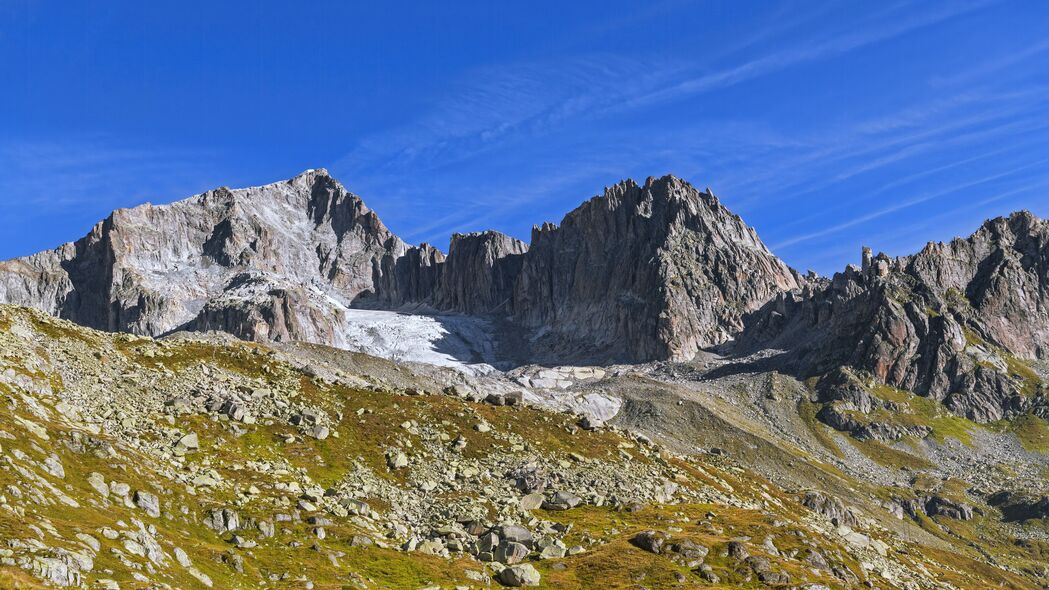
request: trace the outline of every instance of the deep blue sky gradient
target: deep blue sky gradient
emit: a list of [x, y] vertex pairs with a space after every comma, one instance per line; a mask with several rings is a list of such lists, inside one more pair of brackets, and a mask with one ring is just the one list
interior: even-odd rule
[[974, 230], [984, 219], [1024, 208], [1049, 217], [1049, 3], [1041, 0], [929, 2], [686, 2], [682, 1], [484, 2], [67, 2], [0, 0], [0, 259], [26, 254], [78, 238], [113, 208], [171, 201], [221, 185], [246, 187], [289, 177], [307, 168], [326, 167], [409, 242], [427, 241], [445, 249], [451, 232], [496, 228], [527, 240], [532, 224], [560, 220], [564, 213], [617, 180], [673, 173], [713, 192], [754, 226], [771, 248], [793, 266], [828, 274], [858, 260], [862, 243], [897, 256]]

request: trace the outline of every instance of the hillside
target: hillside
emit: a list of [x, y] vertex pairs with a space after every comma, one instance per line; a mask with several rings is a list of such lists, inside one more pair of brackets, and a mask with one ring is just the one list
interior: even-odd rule
[[844, 499], [814, 488], [784, 489], [726, 451], [681, 454], [627, 426], [580, 424], [578, 417], [520, 403], [512, 392], [488, 396], [483, 378], [464, 381], [460, 373], [389, 362], [333, 349], [298, 345], [273, 348], [211, 336], [178, 335], [164, 340], [91, 331], [28, 309], [2, 306], [0, 313], [0, 390], [6, 410], [0, 415], [0, 532], [0, 586], [16, 588], [60, 586], [115, 588], [476, 588], [538, 581], [540, 588], [802, 587], [1037, 588], [1046, 582], [1044, 527], [1035, 524], [1021, 542], [993, 508], [980, 507], [964, 522], [948, 508], [963, 491], [954, 480], [930, 481], [941, 509], [887, 526], [870, 516], [869, 485], [796, 450], [792, 459], [854, 488]]

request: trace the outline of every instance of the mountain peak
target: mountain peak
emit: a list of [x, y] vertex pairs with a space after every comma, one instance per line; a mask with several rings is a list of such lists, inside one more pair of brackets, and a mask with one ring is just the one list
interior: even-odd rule
[[[800, 277], [762, 244], [755, 231], [709, 196], [678, 177], [649, 177], [642, 187], [630, 178], [620, 182], [566, 214], [560, 226], [544, 225], [534, 234], [514, 296], [514, 316], [526, 326], [570, 339], [583, 332], [590, 346], [617, 360], [644, 360], [692, 357], [699, 349], [721, 343], [741, 327], [741, 317], [781, 290], [798, 288]], [[738, 268], [748, 268], [750, 273], [738, 273]]]
[[[798, 376], [807, 379], [844, 366], [867, 372], [883, 383], [941, 401], [950, 411], [981, 423], [1015, 416], [1038, 408], [1036, 374], [1024, 363], [1044, 358], [1049, 350], [1049, 320], [1043, 311], [1049, 307], [1049, 226], [1028, 211], [1020, 211], [984, 222], [972, 235], [947, 242], [930, 242], [916, 254], [892, 258], [863, 249], [863, 265], [836, 274], [832, 280], [801, 293], [779, 296], [751, 318], [738, 340], [738, 350], [750, 352], [760, 349], [779, 350], [781, 362]], [[837, 423], [846, 424], [839, 416], [830, 418]]]
[[322, 168], [312, 168], [306, 169], [299, 173], [294, 175], [284, 182], [293, 182], [302, 179], [329, 178], [333, 178], [326, 168], [320, 167]]
[[767, 250], [753, 231], [709, 196], [673, 174], [649, 178], [643, 187], [628, 178], [567, 214], [561, 226], [543, 224], [529, 245], [494, 231], [454, 236], [448, 257], [426, 248], [410, 248], [384, 226], [379, 218], [323, 168], [309, 169], [286, 181], [241, 189], [215, 189], [199, 198], [122, 214], [117, 222], [50, 257], [29, 257], [30, 277], [0, 273], [0, 300], [37, 307], [92, 327], [156, 335], [185, 326], [218, 326], [242, 337], [257, 338], [267, 335], [323, 341], [338, 330], [338, 310], [318, 311], [317, 300], [287, 300], [281, 313], [256, 295], [244, 297], [234, 278], [246, 272], [274, 279], [274, 291], [292, 297], [318, 289], [339, 305], [422, 306], [462, 313], [504, 315], [524, 329], [557, 337], [552, 350], [570, 341], [590, 341], [589, 353], [620, 360], [685, 358], [702, 347], [722, 342], [739, 328], [742, 315], [780, 290], [798, 287], [797, 275]]

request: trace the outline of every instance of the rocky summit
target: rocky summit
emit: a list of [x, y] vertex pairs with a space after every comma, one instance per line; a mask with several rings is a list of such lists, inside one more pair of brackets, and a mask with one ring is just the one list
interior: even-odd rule
[[[892, 259], [864, 248], [861, 268], [851, 267], [820, 285], [807, 286], [803, 291], [781, 293], [750, 319], [750, 326], [739, 338], [739, 350], [781, 349], [772, 363], [804, 378], [839, 372], [842, 366], [865, 371], [881, 383], [941, 402], [955, 414], [984, 423], [1031, 413], [1049, 419], [1049, 403], [1040, 374], [1031, 367], [1049, 356], [1049, 222], [1021, 212], [986, 222], [974, 235], [945, 244], [930, 243], [918, 254]], [[871, 407], [870, 400], [842, 399], [852, 410]], [[838, 393], [843, 387], [837, 383], [829, 389]]]
[[972, 235], [895, 258], [863, 249], [859, 263], [829, 278], [799, 274], [773, 255], [753, 231], [712, 194], [673, 176], [621, 182], [568, 213], [559, 225], [537, 225], [528, 244], [491, 230], [453, 236], [448, 251], [402, 242], [362, 202], [323, 170], [311, 170], [287, 181], [246, 189], [221, 188], [171, 204], [116, 211], [82, 240], [0, 265], [0, 588], [444, 589], [514, 587], [556, 588], [1033, 589], [1049, 587], [1049, 295], [1049, 224], [1026, 211], [988, 221]]
[[401, 257], [408, 246], [388, 231], [376, 215], [324, 171], [310, 170], [288, 181], [256, 188], [232, 190], [223, 187], [170, 205], [149, 205], [117, 211], [94, 227], [88, 236], [54, 250], [1, 264], [0, 301], [31, 306], [92, 328], [157, 336], [184, 328], [225, 328], [240, 337], [259, 340], [300, 339], [338, 344], [337, 325], [341, 305], [375, 289], [375, 276], [384, 259]]

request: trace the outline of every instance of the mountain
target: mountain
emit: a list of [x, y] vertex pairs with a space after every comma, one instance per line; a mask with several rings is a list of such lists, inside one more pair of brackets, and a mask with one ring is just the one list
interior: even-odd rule
[[1049, 414], [1048, 223], [1025, 211], [989, 221], [971, 236], [895, 259], [863, 249], [861, 263], [829, 278], [797, 275], [711, 193], [672, 176], [620, 182], [567, 214], [560, 223], [537, 226], [528, 244], [494, 231], [454, 235], [447, 254], [430, 245], [409, 246], [390, 232], [366, 205], [321, 169], [248, 190], [220, 188], [176, 203], [116, 211], [82, 239], [52, 251], [0, 263], [0, 303], [0, 334], [0, 588], [489, 588], [729, 588], [1027, 590], [1049, 587]]
[[849, 431], [895, 439], [923, 429], [903, 427], [870, 416], [879, 409], [894, 413], [892, 402], [871, 394], [872, 382], [941, 402], [952, 413], [981, 423], [1049, 411], [1040, 371], [1049, 351], [1049, 224], [1026, 211], [990, 221], [968, 238], [928, 246], [917, 254], [893, 259], [864, 250], [863, 263], [827, 279], [804, 278], [772, 254], [752, 229], [711, 194], [673, 176], [618, 183], [569, 212], [560, 223], [534, 227], [530, 245], [494, 231], [454, 235], [447, 256], [430, 245], [409, 246], [387, 229], [371, 209], [320, 168], [282, 182], [246, 189], [221, 188], [168, 205], [118, 210], [80, 240], [48, 252], [0, 263], [0, 302], [30, 306], [89, 327], [154, 336], [180, 331], [223, 331], [251, 341], [302, 341], [472, 367], [567, 362], [593, 364], [687, 361], [717, 345], [741, 358], [760, 356], [759, 367], [788, 372], [803, 379], [825, 378], [816, 396], [823, 421]]
[[527, 334], [526, 359], [542, 356], [623, 362], [691, 358], [699, 349], [724, 342], [742, 327], [742, 318], [777, 293], [801, 286], [801, 277], [769, 252], [752, 229], [722, 206], [715, 197], [671, 176], [648, 180], [644, 186], [625, 180], [567, 214], [559, 227], [548, 223], [534, 229], [531, 246], [493, 231], [454, 236], [447, 257], [427, 244], [411, 248], [390, 232], [365, 204], [322, 170], [310, 170], [288, 181], [247, 189], [217, 189], [173, 204], [116, 211], [83, 239], [52, 251], [0, 264], [0, 301], [33, 307], [89, 327], [155, 336], [179, 330], [222, 330], [253, 341], [299, 340], [341, 346], [350, 308], [437, 311], [495, 318]]
[[[861, 268], [851, 267], [820, 285], [809, 285], [800, 291], [780, 293], [750, 318], [736, 345], [737, 352], [778, 351], [764, 365], [789, 371], [803, 379], [831, 375], [833, 385], [821, 388], [822, 402], [834, 402], [826, 414], [833, 422], [850, 430], [868, 429], [871, 411], [892, 407], [891, 403], [868, 394], [863, 387], [842, 385], [856, 379], [842, 372], [843, 368], [864, 372], [877, 382], [942, 402], [951, 412], [983, 423], [1030, 413], [1049, 418], [1049, 403], [1041, 373], [1049, 356], [1049, 223], [1023, 211], [987, 222], [970, 237], [946, 243], [930, 243], [916, 255], [893, 258], [864, 249]], [[857, 411], [866, 416], [858, 419], [845, 414]]]
[[721, 205], [710, 191], [700, 192], [682, 180], [669, 176], [647, 181], [643, 187], [626, 180], [567, 214], [559, 228], [548, 224], [533, 230], [532, 242], [514, 292], [513, 315], [524, 326], [569, 340], [573, 344], [604, 350], [615, 361], [686, 360], [701, 349], [725, 341], [742, 327], [742, 317], [781, 291], [800, 287], [801, 277], [767, 250], [753, 229]]
[[[30, 306], [95, 329], [153, 335], [199, 326], [227, 325], [238, 335], [262, 340], [292, 337], [321, 341], [332, 328], [316, 321], [338, 311], [321, 299], [329, 297], [346, 306], [363, 292], [375, 289], [376, 273], [385, 257], [399, 257], [408, 249], [357, 196], [349, 193], [323, 170], [311, 170], [285, 182], [245, 189], [220, 188], [172, 204], [119, 210], [95, 226], [86, 237], [48, 252], [0, 263], [0, 301]], [[228, 307], [234, 298], [245, 307], [236, 313]]]
[[[533, 229], [530, 245], [493, 231], [453, 237], [447, 260], [436, 257], [430, 246], [415, 247], [389, 275], [398, 279], [379, 292], [379, 299], [390, 305], [425, 303], [439, 310], [506, 317], [533, 337], [532, 358], [547, 356], [597, 362], [640, 362], [663, 359], [690, 359], [699, 349], [724, 342], [742, 327], [742, 318], [780, 291], [798, 288], [803, 280], [764, 246], [753, 229], [725, 208], [709, 191], [701, 192], [679, 178], [649, 178], [643, 187], [629, 180], [616, 185], [567, 214], [559, 226], [547, 223]], [[431, 289], [417, 289], [420, 284], [432, 285]]]

